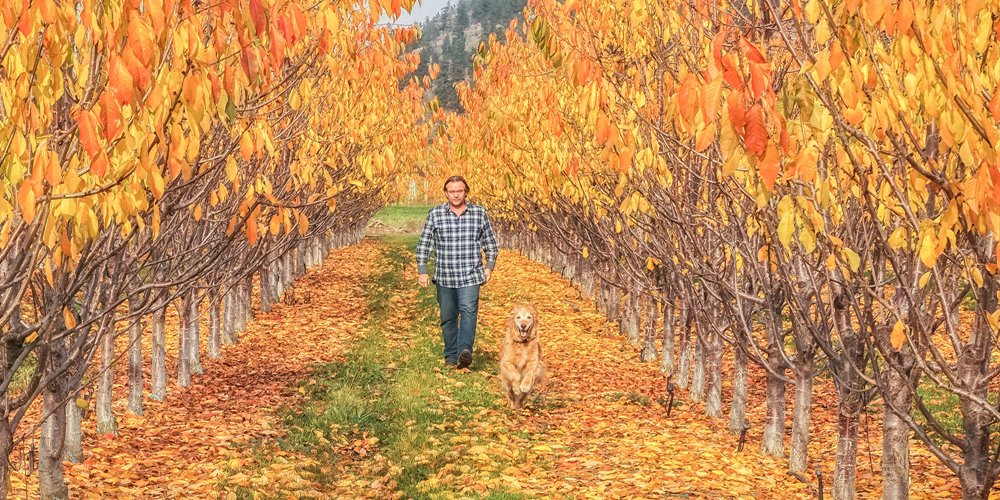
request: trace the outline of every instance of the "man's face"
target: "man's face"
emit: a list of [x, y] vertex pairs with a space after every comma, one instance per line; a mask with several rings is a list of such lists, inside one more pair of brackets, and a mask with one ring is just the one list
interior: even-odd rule
[[459, 181], [446, 183], [446, 195], [451, 206], [460, 207], [465, 204], [466, 195], [465, 184]]

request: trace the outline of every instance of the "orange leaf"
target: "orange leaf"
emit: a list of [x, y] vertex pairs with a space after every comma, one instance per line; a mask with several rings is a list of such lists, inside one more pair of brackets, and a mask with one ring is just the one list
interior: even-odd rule
[[678, 109], [683, 120], [687, 121], [691, 120], [696, 109], [697, 91], [698, 81], [694, 75], [689, 74], [682, 83], [677, 95], [678, 103]]
[[896, 9], [895, 19], [896, 17], [897, 34], [900, 35], [906, 34], [909, 30], [912, 24], [914, 17], [914, 12], [911, 0], [900, 0], [899, 4]]
[[845, 55], [841, 48], [839, 43], [834, 42], [831, 47], [829, 59], [829, 65], [831, 70], [837, 70], [845, 59]]
[[714, 122], [711, 122], [698, 134], [695, 147], [698, 152], [703, 152], [714, 142], [716, 134], [716, 126]]
[[995, 122], [1000, 122], [1000, 85], [993, 91], [993, 96], [989, 102], [988, 107]]
[[132, 76], [121, 57], [114, 56], [110, 62], [109, 69], [109, 77], [108, 86], [119, 105], [124, 105], [133, 101], [133, 91], [134, 85]]
[[253, 154], [255, 150], [255, 146], [251, 137], [249, 131], [245, 131], [241, 137], [240, 150], [241, 156], [244, 161], [249, 161]]
[[101, 122], [103, 129], [105, 140], [109, 142], [113, 140], [122, 129], [120, 109], [119, 105], [115, 102], [110, 92], [106, 90], [101, 96], [99, 100], [101, 107]]
[[742, 100], [742, 92], [734, 91], [727, 96], [727, 106], [729, 118], [735, 132], [743, 138], [746, 121], [746, 110]]
[[258, 231], [257, 222], [255, 218], [251, 216], [246, 223], [246, 233], [249, 244], [252, 246], [256, 244], [258, 237]]
[[899, 350], [903, 347], [906, 339], [905, 332], [905, 327], [901, 321], [897, 320], [892, 330], [890, 337], [890, 343], [894, 349]]
[[621, 172], [625, 172], [629, 170], [632, 164], [634, 152], [631, 148], [624, 147], [619, 155], [619, 163], [618, 168]]
[[97, 122], [91, 110], [87, 109], [83, 109], [78, 114], [76, 120], [78, 125], [80, 144], [92, 159], [102, 149], [98, 142], [97, 133]]
[[26, 181], [22, 183], [22, 184], [18, 191], [17, 196], [18, 207], [20, 208], [23, 220], [30, 224], [34, 218], [35, 214], [35, 195], [31, 183]]
[[587, 80], [589, 73], [589, 60], [585, 57], [581, 57], [575, 61], [574, 67], [576, 80], [579, 85], [583, 85]]
[[735, 65], [732, 61], [732, 56], [727, 55], [722, 61], [723, 71], [723, 77], [728, 84], [735, 89], [741, 89], [743, 86], [743, 78], [737, 70]]
[[714, 38], [712, 43], [713, 55], [715, 66], [719, 69], [723, 69], [722, 49], [728, 32], [724, 30], [720, 30]]
[[89, 171], [95, 176], [101, 178], [106, 174], [108, 163], [108, 157], [102, 148], [93, 159]]
[[754, 99], [760, 99], [767, 87], [767, 78], [765, 74], [765, 70], [761, 64], [751, 63], [750, 65], [751, 81], [751, 87]]
[[767, 62], [766, 60], [758, 48], [752, 43], [742, 36], [740, 39], [740, 45], [746, 56], [753, 62], [763, 64]]
[[759, 161], [758, 168], [763, 182], [769, 191], [773, 191], [774, 186], [778, 173], [780, 161], [777, 150], [773, 144], [768, 144], [764, 158]]
[[862, 12], [867, 21], [873, 25], [880, 21], [884, 14], [885, 10], [885, 0], [865, 0]]
[[702, 107], [703, 118], [707, 121], [714, 121], [718, 116], [719, 110], [718, 110], [722, 84], [722, 80], [718, 78], [708, 84], [703, 88]]
[[598, 145], [602, 145], [608, 140], [610, 133], [610, 124], [608, 118], [604, 115], [600, 115], [597, 120], [596, 129], [596, 139]]
[[300, 236], [304, 236], [307, 234], [309, 227], [309, 222], [308, 218], [305, 214], [301, 214], [298, 218], [298, 228]]
[[264, 34], [266, 26], [266, 16], [267, 14], [260, 0], [249, 0], [249, 11], [257, 36], [260, 36]]
[[844, 118], [853, 126], [856, 126], [861, 123], [864, 119], [864, 113], [856, 109], [849, 109], [844, 109], [843, 114]]
[[759, 104], [754, 104], [748, 111], [746, 117], [746, 127], [744, 140], [747, 151], [759, 157], [764, 154], [767, 146], [768, 138], [767, 130], [763, 118], [762, 110]]
[[61, 183], [62, 181], [61, 165], [55, 152], [49, 151], [47, 153], [48, 159], [45, 172], [45, 178], [50, 186], [55, 186]]

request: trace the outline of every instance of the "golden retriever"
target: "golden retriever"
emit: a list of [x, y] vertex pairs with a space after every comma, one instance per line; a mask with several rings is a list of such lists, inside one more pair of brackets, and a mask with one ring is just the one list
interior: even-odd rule
[[500, 356], [500, 376], [505, 394], [514, 409], [521, 408], [526, 398], [535, 387], [544, 382], [545, 366], [541, 359], [541, 350], [538, 329], [539, 324], [537, 309], [531, 304], [517, 304], [506, 322], [505, 335]]

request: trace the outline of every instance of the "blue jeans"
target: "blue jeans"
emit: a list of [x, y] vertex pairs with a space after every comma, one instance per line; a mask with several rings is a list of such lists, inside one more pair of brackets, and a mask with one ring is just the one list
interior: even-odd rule
[[440, 309], [441, 327], [444, 344], [443, 354], [446, 362], [456, 363], [459, 355], [464, 350], [472, 351], [475, 337], [478, 308], [480, 285], [476, 285], [459, 288], [450, 288], [436, 285], [436, 294]]

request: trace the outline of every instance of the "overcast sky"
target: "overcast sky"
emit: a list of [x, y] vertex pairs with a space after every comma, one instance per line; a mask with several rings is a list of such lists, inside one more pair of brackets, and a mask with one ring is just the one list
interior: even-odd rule
[[[455, 4], [458, 0], [423, 0], [414, 4], [413, 10], [412, 14], [408, 13], [404, 9], [401, 17], [395, 22], [398, 24], [411, 24], [415, 22], [425, 22], [428, 18], [432, 17], [439, 12], [450, 3]], [[382, 22], [389, 22], [389, 18], [383, 18]]]

